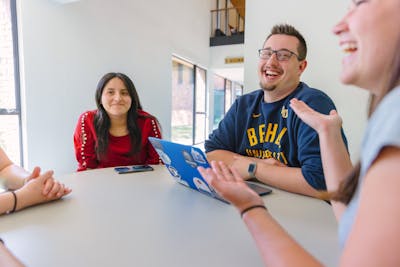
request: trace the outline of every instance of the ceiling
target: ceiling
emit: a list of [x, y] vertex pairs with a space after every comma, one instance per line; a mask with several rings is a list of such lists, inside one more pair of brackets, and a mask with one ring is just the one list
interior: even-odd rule
[[232, 81], [238, 82], [240, 84], [244, 85], [244, 71], [243, 67], [238, 67], [236, 68], [227, 68], [213, 69], [213, 72], [219, 75]]

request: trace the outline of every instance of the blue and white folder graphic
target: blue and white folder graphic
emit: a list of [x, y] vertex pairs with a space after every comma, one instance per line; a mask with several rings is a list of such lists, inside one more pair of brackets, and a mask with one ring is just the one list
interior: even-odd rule
[[[149, 140], [159, 155], [168, 170], [174, 179], [180, 183], [195, 190], [225, 202], [227, 202], [206, 182], [198, 171], [196, 167], [201, 166], [208, 169], [210, 166], [203, 151], [196, 147], [180, 144], [157, 138], [149, 137]], [[272, 190], [261, 184], [253, 182], [246, 181], [247, 185], [260, 195], [264, 195], [272, 192]]]

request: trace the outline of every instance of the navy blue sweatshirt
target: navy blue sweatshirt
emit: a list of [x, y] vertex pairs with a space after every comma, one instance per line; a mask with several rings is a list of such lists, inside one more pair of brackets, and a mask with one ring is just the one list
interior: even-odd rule
[[[332, 109], [336, 109], [334, 103], [326, 94], [319, 90], [311, 88], [301, 82], [293, 92], [282, 100], [272, 103], [265, 103], [263, 90], [258, 90], [242, 96], [236, 100], [219, 124], [218, 128], [211, 133], [205, 144], [206, 153], [216, 150], [226, 150], [246, 156], [264, 159], [272, 157], [290, 167], [300, 167], [307, 182], [314, 188], [318, 190], [326, 190], [326, 186], [323, 171], [320, 153], [319, 141], [317, 132], [302, 121], [289, 106], [290, 99], [295, 98], [303, 101], [316, 111], [327, 115]], [[347, 147], [347, 141], [342, 129], [342, 135]]]

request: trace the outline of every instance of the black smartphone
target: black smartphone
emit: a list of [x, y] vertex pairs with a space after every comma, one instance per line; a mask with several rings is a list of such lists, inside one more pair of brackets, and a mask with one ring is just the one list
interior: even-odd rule
[[114, 170], [119, 174], [131, 173], [136, 172], [152, 171], [155, 169], [151, 166], [147, 165], [133, 165], [133, 166], [115, 167]]
[[246, 184], [257, 193], [261, 196], [268, 194], [270, 194], [272, 191], [273, 190], [263, 185], [256, 182], [248, 181], [246, 181]]

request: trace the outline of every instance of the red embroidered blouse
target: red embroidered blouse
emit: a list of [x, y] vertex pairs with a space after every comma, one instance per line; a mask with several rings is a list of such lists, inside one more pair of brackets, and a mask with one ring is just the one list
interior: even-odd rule
[[157, 153], [152, 146], [148, 139], [149, 136], [161, 138], [161, 133], [156, 120], [147, 112], [139, 110], [138, 124], [142, 135], [142, 144], [140, 152], [138, 154], [128, 157], [131, 147], [129, 135], [118, 137], [113, 136], [109, 133], [109, 140], [107, 153], [103, 159], [99, 160], [96, 155], [95, 148], [97, 141], [97, 137], [94, 125], [94, 118], [97, 111], [93, 110], [94, 111], [88, 111], [80, 115], [74, 134], [74, 141], [75, 153], [78, 163], [78, 167], [77, 171], [81, 171], [90, 169], [130, 165], [153, 164], [161, 164], [162, 162]]

